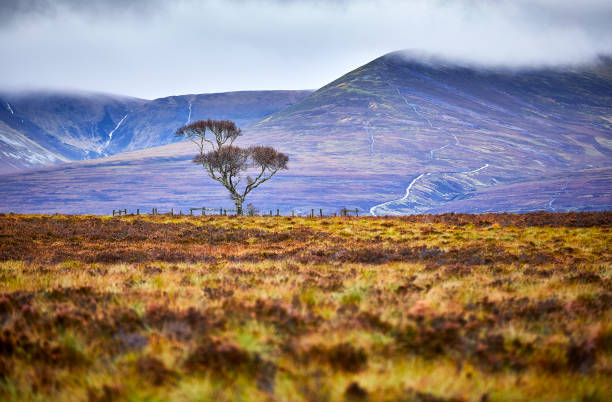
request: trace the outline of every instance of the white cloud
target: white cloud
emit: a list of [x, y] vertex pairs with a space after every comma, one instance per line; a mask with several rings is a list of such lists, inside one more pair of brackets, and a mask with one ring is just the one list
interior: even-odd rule
[[29, 0], [37, 6], [13, 11], [4, 29], [0, 29], [0, 49], [3, 61], [0, 65], [0, 88], [17, 87], [78, 88], [148, 97], [176, 94], [248, 89], [316, 88], [386, 52], [402, 49], [414, 49], [447, 57], [485, 64], [523, 65], [585, 62], [600, 53], [612, 53], [612, 7], [608, 1], [584, 0], [579, 3], [562, 0], [465, 1], [420, 0], [407, 1], [233, 0], [157, 2], [143, 8], [147, 2], [132, 3], [129, 9], [122, 9], [123, 2], [96, 0], [89, 9], [72, 0], [65, 0], [55, 3], [43, 0]]

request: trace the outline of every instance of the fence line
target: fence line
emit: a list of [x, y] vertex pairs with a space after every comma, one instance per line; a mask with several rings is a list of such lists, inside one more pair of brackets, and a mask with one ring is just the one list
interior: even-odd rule
[[[201, 216], [206, 216], [207, 211], [213, 212], [209, 215], [227, 216], [228, 214], [236, 213], [237, 209], [226, 209], [222, 207], [218, 208], [202, 207], [188, 208], [189, 216], [193, 216], [195, 211], [201, 211]], [[335, 212], [325, 215], [323, 208], [318, 208], [318, 214], [316, 209], [311, 208], [311, 211], [304, 216], [312, 218], [319, 217], [334, 217], [338, 216], [338, 212], [334, 211]], [[359, 209], [348, 209], [343, 207], [339, 211], [339, 216], [344, 217], [351, 216], [353, 213], [357, 218], [359, 215]], [[174, 208], [171, 208], [167, 213], [160, 213], [158, 208], [153, 207], [149, 215], [167, 215], [174, 216], [175, 214]], [[280, 214], [280, 209], [277, 208], [274, 215], [274, 210], [270, 209], [268, 213], [263, 212], [260, 216], [290, 216]], [[112, 210], [112, 216], [117, 216], [128, 215], [128, 210], [126, 208], [122, 209]], [[135, 212], [130, 213], [130, 215], [140, 215], [140, 208], [137, 208]], [[298, 216], [295, 210], [291, 210], [291, 216], [293, 217]], [[183, 211], [179, 209], [176, 215], [183, 216]], [[247, 210], [247, 215], [252, 216], [259, 216], [258, 214], [250, 215]]]

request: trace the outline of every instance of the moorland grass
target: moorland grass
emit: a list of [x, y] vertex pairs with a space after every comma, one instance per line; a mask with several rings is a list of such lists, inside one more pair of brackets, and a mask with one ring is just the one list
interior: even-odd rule
[[397, 218], [320, 218], [128, 216], [124, 217], [0, 215], [0, 398], [6, 400], [314, 400], [611, 400], [612, 340], [611, 213], [559, 214], [538, 213], [521, 215], [450, 215]]

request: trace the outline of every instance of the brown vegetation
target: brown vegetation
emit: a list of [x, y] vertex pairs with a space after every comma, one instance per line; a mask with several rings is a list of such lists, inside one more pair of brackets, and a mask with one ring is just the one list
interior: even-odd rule
[[567, 214], [540, 214], [454, 215], [395, 218], [348, 218], [124, 217], [120, 218], [0, 215], [0, 393], [2, 399], [158, 399], [353, 400], [493, 400], [520, 399], [607, 400], [612, 395], [609, 384], [612, 371], [611, 213]]

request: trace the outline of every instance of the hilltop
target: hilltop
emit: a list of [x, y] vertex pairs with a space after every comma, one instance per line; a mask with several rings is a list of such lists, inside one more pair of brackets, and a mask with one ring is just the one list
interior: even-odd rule
[[[382, 215], [445, 212], [531, 211], [544, 209], [554, 211], [612, 209], [612, 62], [604, 57], [588, 65], [514, 69], [463, 65], [442, 60], [424, 59], [398, 52], [379, 57], [262, 119], [245, 125], [242, 144], [267, 143], [290, 155], [290, 169], [267, 184], [250, 200], [264, 209], [307, 211], [314, 207], [332, 211], [344, 206]], [[85, 163], [67, 165], [3, 178], [0, 188], [6, 195], [2, 210], [53, 212], [86, 212], [107, 213], [119, 203], [124, 207], [165, 207], [187, 208], [204, 204], [216, 207], [228, 203], [225, 193], [199, 169], [189, 163], [194, 151], [187, 142]], [[70, 190], [72, 182], [82, 186], [78, 193]], [[121, 167], [121, 177], [108, 175]], [[36, 202], [29, 201], [34, 193]]]

